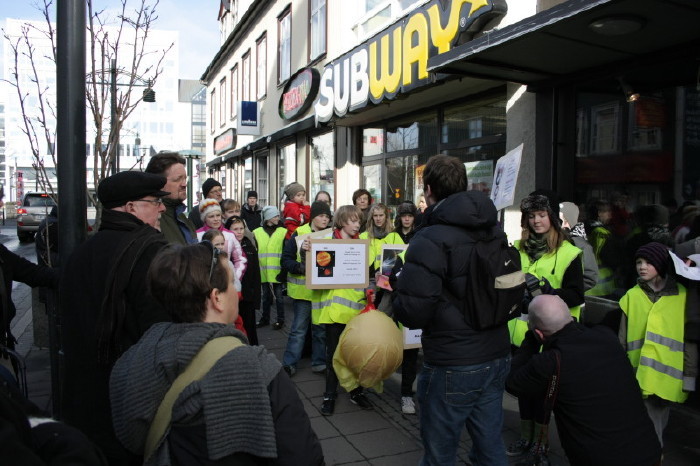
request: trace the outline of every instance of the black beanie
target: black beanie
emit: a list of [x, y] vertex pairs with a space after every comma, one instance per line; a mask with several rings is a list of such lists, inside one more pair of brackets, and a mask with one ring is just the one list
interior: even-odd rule
[[212, 189], [216, 186], [222, 187], [222, 186], [219, 182], [212, 178], [207, 178], [202, 185], [202, 194], [204, 198], [206, 198], [211, 190]]
[[652, 265], [653, 265], [656, 270], [661, 277], [665, 277], [668, 269], [668, 263], [669, 257], [668, 248], [662, 244], [657, 242], [651, 242], [640, 247], [635, 254], [635, 260], [640, 257], [644, 259]]
[[251, 190], [249, 191], [248, 191], [246, 199], [253, 197], [257, 199], [258, 197], [258, 193], [256, 191], [252, 190]]
[[316, 216], [324, 214], [330, 218], [332, 217], [330, 207], [327, 203], [320, 201], [316, 201], [312, 203], [310, 211], [310, 220], [313, 220]]

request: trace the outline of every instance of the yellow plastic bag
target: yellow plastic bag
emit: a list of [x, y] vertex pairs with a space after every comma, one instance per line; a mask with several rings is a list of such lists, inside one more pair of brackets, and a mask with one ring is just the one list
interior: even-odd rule
[[373, 310], [358, 315], [349, 322], [340, 337], [333, 359], [333, 366], [341, 386], [346, 390], [350, 391], [360, 386], [367, 388], [373, 387], [378, 393], [383, 390], [383, 380], [387, 379], [402, 364], [403, 350], [403, 344], [402, 333], [392, 319], [382, 312]]

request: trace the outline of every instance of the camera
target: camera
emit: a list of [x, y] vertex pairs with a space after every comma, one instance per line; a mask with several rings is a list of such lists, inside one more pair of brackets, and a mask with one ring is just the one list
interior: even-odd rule
[[537, 296], [543, 294], [540, 279], [529, 273], [525, 273], [525, 289], [524, 293], [522, 306], [521, 306], [523, 314], [527, 314], [529, 305], [532, 300]]

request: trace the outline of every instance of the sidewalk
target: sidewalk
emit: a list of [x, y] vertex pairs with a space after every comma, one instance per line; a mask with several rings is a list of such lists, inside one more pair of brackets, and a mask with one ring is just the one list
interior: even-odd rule
[[[334, 416], [323, 417], [319, 410], [325, 385], [324, 377], [312, 373], [309, 359], [302, 359], [293, 378], [315, 431], [321, 441], [327, 465], [364, 465], [401, 466], [418, 464], [422, 455], [418, 415], [402, 415], [400, 407], [400, 374], [395, 374], [386, 381], [381, 394], [368, 389], [368, 397], [376, 407], [374, 411], [363, 411], [351, 403], [346, 393], [340, 388]], [[30, 399], [43, 409], [51, 410], [51, 388], [49, 354], [48, 349], [33, 346], [33, 332], [31, 322], [31, 291], [26, 285], [14, 283], [13, 298], [18, 308], [17, 318], [13, 322], [13, 329], [19, 340], [18, 350], [26, 359]], [[672, 410], [670, 422], [666, 432], [664, 465], [681, 466], [700, 464], [700, 413], [681, 407]], [[506, 393], [503, 400], [504, 414], [503, 438], [506, 444], [518, 439], [519, 423], [517, 400]], [[260, 342], [281, 360], [286, 345], [288, 326], [276, 332], [269, 326], [258, 330]], [[553, 425], [550, 431], [550, 458], [552, 465], [569, 465], [560, 445], [556, 429]], [[464, 430], [458, 455], [458, 464], [468, 464], [468, 452], [471, 445], [469, 437]], [[287, 303], [287, 310], [292, 311], [291, 303]], [[23, 249], [29, 246], [18, 246]]]

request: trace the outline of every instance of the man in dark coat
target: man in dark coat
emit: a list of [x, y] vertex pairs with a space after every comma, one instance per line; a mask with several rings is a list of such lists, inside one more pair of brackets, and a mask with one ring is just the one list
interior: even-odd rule
[[187, 182], [188, 178], [185, 166], [186, 159], [176, 152], [161, 151], [150, 159], [145, 172], [165, 177], [167, 181], [163, 189], [170, 193], [163, 199], [165, 210], [160, 220], [160, 229], [168, 243], [187, 244], [193, 244], [198, 242], [195, 227], [185, 214], [186, 206], [183, 202], [187, 195]]
[[0, 345], [13, 349], [16, 342], [10, 331], [12, 319], [16, 316], [16, 309], [11, 296], [13, 281], [21, 282], [33, 287], [41, 286], [54, 288], [58, 287], [59, 274], [58, 270], [35, 264], [8, 250], [4, 245], [0, 244]]
[[258, 228], [262, 225], [262, 208], [257, 204], [258, 198], [258, 193], [252, 190], [247, 192], [247, 199], [241, 211], [241, 216], [245, 222], [248, 229], [252, 231]]
[[[208, 178], [202, 185], [202, 193], [203, 199], [214, 199], [218, 202], [221, 203], [223, 199], [223, 195], [222, 186], [219, 182], [212, 178]], [[199, 206], [194, 206], [188, 216], [189, 219], [197, 230], [204, 225], [200, 215]]]
[[159, 230], [161, 213], [165, 210], [161, 199], [169, 193], [162, 190], [167, 180], [162, 176], [138, 172], [121, 172], [103, 180], [98, 187], [98, 198], [104, 207], [99, 231], [79, 247], [68, 259], [63, 269], [60, 291], [60, 302], [65, 368], [62, 391], [62, 413], [66, 422], [80, 429], [101, 447], [112, 464], [129, 464], [130, 458], [115, 438], [112, 427], [108, 390], [109, 373], [116, 359], [128, 348], [154, 323], [169, 320], [167, 313], [151, 296], [146, 284], [147, 271], [155, 256], [167, 242]]
[[421, 434], [424, 447], [424, 464], [451, 464], [455, 462], [461, 432], [465, 424], [474, 444], [469, 456], [474, 464], [507, 465], [504, 445], [501, 437], [504, 382], [510, 366], [510, 345], [506, 324], [487, 330], [475, 330], [468, 325], [457, 303], [466, 297], [468, 262], [474, 241], [473, 234], [479, 234], [486, 239], [503, 234], [497, 223], [497, 212], [492, 202], [482, 192], [466, 191], [467, 177], [463, 163], [454, 157], [434, 156], [427, 162], [423, 177], [425, 194], [428, 205], [422, 227], [414, 236], [406, 253], [404, 267], [399, 275], [393, 305], [397, 320], [409, 328], [423, 329], [422, 342], [425, 363], [418, 380], [418, 393]]
[[[572, 465], [619, 466], [649, 466], [660, 463], [661, 448], [652, 423], [646, 411], [632, 367], [615, 334], [606, 327], [600, 326], [589, 328], [574, 321], [567, 306], [557, 295], [539, 295], [529, 305], [529, 329], [521, 346], [512, 361], [512, 369], [506, 383], [508, 391], [516, 395], [539, 396], [544, 399], [551, 388], [556, 390], [553, 405], [557, 427], [563, 448]], [[550, 382], [556, 374], [559, 386]]]

